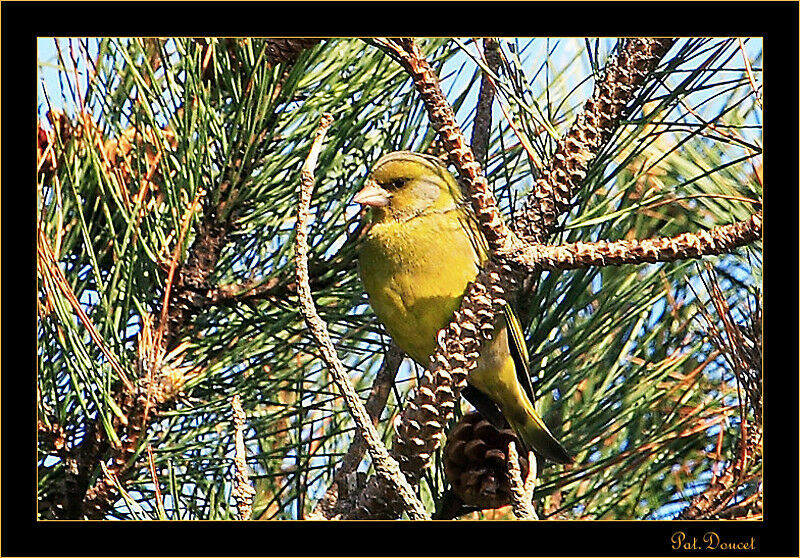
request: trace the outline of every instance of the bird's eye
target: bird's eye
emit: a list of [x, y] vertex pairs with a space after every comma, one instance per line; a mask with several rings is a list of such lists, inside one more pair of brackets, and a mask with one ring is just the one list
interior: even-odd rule
[[398, 189], [400, 188], [406, 183], [407, 179], [405, 178], [396, 178], [392, 180], [387, 184], [387, 188], [392, 189]]

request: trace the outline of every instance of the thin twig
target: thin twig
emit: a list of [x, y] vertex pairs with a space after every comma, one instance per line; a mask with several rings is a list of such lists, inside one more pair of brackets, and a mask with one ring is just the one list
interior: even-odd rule
[[[495, 78], [502, 59], [499, 43], [494, 39], [484, 39], [484, 53], [479, 55], [483, 62], [476, 60], [483, 70], [481, 86], [474, 124], [471, 146], [476, 159], [485, 170], [486, 165], [489, 137], [489, 128], [491, 124], [491, 102], [495, 97], [495, 92], [498, 88]], [[503, 100], [501, 95], [497, 97], [498, 104], [510, 128], [526, 152], [531, 163], [539, 171], [540, 165], [535, 150], [526, 136], [520, 132]], [[478, 136], [484, 141], [476, 141], [476, 133], [483, 134]], [[481, 111], [487, 111], [489, 115], [484, 115]]]
[[[317, 503], [313, 512], [309, 515], [308, 519], [329, 519], [342, 513], [340, 502], [343, 490], [342, 483], [346, 483], [348, 476], [355, 472], [362, 460], [367, 450], [366, 442], [361, 434], [357, 432], [339, 467], [334, 476], [334, 481], [325, 494]], [[365, 408], [370, 416], [373, 424], [377, 424], [388, 400], [395, 377], [405, 355], [393, 341], [384, 356], [381, 367], [375, 377], [371, 391], [365, 404]]]
[[336, 350], [327, 331], [327, 327], [316, 311], [309, 284], [308, 261], [308, 226], [311, 196], [314, 183], [313, 170], [321, 150], [324, 137], [333, 120], [331, 115], [325, 114], [322, 119], [308, 156], [301, 172], [301, 188], [296, 227], [296, 253], [295, 258], [300, 309], [311, 332], [319, 346], [322, 357], [329, 369], [361, 434], [365, 440], [377, 472], [391, 484], [403, 503], [411, 519], [429, 519], [429, 515], [400, 470], [398, 463], [390, 456], [337, 355]]
[[757, 85], [746, 51], [743, 39], [739, 38], [738, 40], [740, 52], [742, 53], [742, 57], [744, 61], [745, 66], [745, 70], [753, 92], [756, 96], [756, 100], [761, 103], [760, 89]]

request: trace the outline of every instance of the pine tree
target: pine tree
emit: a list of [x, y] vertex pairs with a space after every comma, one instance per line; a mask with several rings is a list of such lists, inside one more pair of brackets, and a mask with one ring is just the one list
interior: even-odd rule
[[[460, 400], [431, 432], [408, 429], [425, 387], [454, 371], [445, 364], [427, 371], [403, 358], [370, 310], [356, 271], [356, 249], [366, 229], [364, 214], [349, 203], [379, 155], [399, 148], [435, 153], [452, 163], [496, 252], [484, 291], [512, 299], [524, 318], [538, 410], [577, 461], [569, 467], [538, 462], [533, 500], [539, 519], [732, 518], [761, 516], [761, 127], [760, 44], [717, 38], [672, 41], [296, 39], [56, 40], [58, 87], [44, 86], [38, 150], [38, 382], [39, 514], [41, 518], [263, 519], [317, 517], [400, 517], [405, 509], [377, 477], [365, 443], [300, 308], [295, 261], [297, 219], [304, 166], [323, 113], [333, 116], [316, 160], [308, 226], [308, 277], [313, 303], [367, 412], [428, 513], [490, 517], [506, 513], [453, 504], [442, 442], [470, 408]], [[467, 346], [450, 327], [451, 346], [445, 362]], [[423, 450], [401, 445], [413, 437]]]

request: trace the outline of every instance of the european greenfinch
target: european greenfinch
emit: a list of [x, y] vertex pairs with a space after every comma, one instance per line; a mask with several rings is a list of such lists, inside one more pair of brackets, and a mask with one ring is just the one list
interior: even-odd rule
[[[474, 280], [488, 256], [487, 244], [455, 178], [435, 157], [399, 150], [383, 156], [376, 163], [363, 189], [354, 197], [354, 201], [372, 209], [372, 225], [359, 251], [359, 271], [372, 308], [398, 346], [416, 361], [426, 367], [435, 350], [437, 333], [449, 324], [470, 282]], [[554, 462], [569, 463], [573, 460], [551, 433], [535, 409], [533, 391], [529, 371], [529, 359], [520, 323], [510, 307], [506, 306], [497, 319], [492, 338], [483, 344], [475, 368], [468, 373], [467, 385], [462, 393], [487, 419], [501, 427], [504, 417], [527, 448]]]

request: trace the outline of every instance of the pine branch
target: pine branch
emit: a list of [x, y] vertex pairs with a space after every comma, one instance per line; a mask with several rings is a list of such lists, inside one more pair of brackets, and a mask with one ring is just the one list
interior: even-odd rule
[[760, 239], [762, 234], [762, 212], [757, 212], [747, 220], [694, 233], [685, 233], [672, 237], [657, 237], [648, 239], [628, 241], [618, 241], [580, 242], [555, 246], [536, 244], [529, 245], [517, 252], [507, 255], [508, 262], [522, 267], [529, 273], [535, 273], [541, 270], [572, 269], [618, 265], [676, 261], [726, 253]]
[[[285, 300], [290, 296], [297, 296], [297, 284], [295, 278], [280, 274], [266, 280], [250, 279], [235, 283], [222, 284], [211, 287], [205, 290], [200, 290], [201, 298], [197, 299], [197, 304], [203, 307], [214, 306], [228, 306], [265, 300]], [[341, 275], [355, 269], [355, 260], [347, 261], [332, 261], [309, 263], [309, 280], [312, 290], [318, 290], [337, 285], [341, 280]], [[330, 272], [335, 268], [337, 273]]]
[[[195, 315], [209, 304], [238, 302], [278, 296], [287, 292], [271, 280], [250, 290], [248, 285], [229, 285], [219, 286], [211, 285], [209, 280], [223, 249], [229, 240], [232, 214], [226, 210], [225, 196], [234, 197], [257, 166], [257, 159], [249, 158], [246, 162], [239, 158], [228, 167], [221, 181], [217, 198], [218, 204], [206, 203], [202, 219], [197, 226], [197, 234], [186, 261], [179, 269], [179, 274], [175, 282], [175, 290], [169, 302], [170, 310], [164, 326], [163, 342], [165, 349], [169, 348]], [[321, 38], [276, 38], [266, 40], [266, 50], [271, 62], [293, 64], [301, 52], [319, 43]], [[279, 113], [272, 113], [267, 116], [268, 121], [263, 125], [266, 131]], [[258, 142], [259, 151], [270, 138], [261, 138]], [[288, 74], [284, 74], [281, 79], [280, 89]], [[289, 284], [285, 287], [289, 289], [294, 286]]]
[[395, 493], [412, 519], [429, 519], [427, 512], [402, 473], [398, 464], [385, 448], [378, 433], [351, 382], [337, 354], [324, 323], [316, 311], [308, 280], [308, 238], [307, 226], [311, 196], [314, 183], [313, 173], [324, 136], [333, 119], [331, 115], [325, 114], [322, 119], [314, 141], [301, 173], [301, 193], [296, 226], [296, 253], [295, 260], [297, 271], [298, 294], [300, 299], [300, 310], [312, 334], [318, 343], [321, 354], [333, 377], [358, 428], [366, 443], [378, 475]]
[[[167, 350], [201, 306], [200, 286], [206, 286], [226, 239], [228, 223], [217, 223], [215, 210], [208, 204], [186, 264], [179, 265], [177, 256], [194, 208], [195, 204], [186, 213], [169, 271], [160, 320], [161, 333], [149, 338], [155, 346], [146, 346], [147, 358], [140, 359], [147, 367], [134, 384], [109, 350], [83, 310], [55, 262], [43, 231], [40, 230], [38, 247], [47, 283], [56, 285], [71, 303], [76, 312], [122, 382], [121, 386], [112, 387], [116, 403], [124, 417], [113, 416], [112, 424], [121, 442], [111, 443], [103, 426], [96, 428], [73, 449], [68, 460], [73, 464], [65, 492], [58, 496], [54, 509], [60, 509], [71, 519], [82, 518], [99, 519], [105, 516], [117, 497], [117, 481], [124, 484], [135, 467], [134, 458], [142, 435], [147, 429], [157, 411], [158, 404], [167, 402], [157, 396], [166, 392], [162, 388], [161, 359]], [[91, 472], [96, 471], [102, 457], [100, 449], [110, 447], [112, 463], [108, 467], [109, 475], [101, 475], [92, 487], [87, 484]], [[93, 141], [104, 154], [102, 141], [98, 135]], [[108, 173], [113, 171], [113, 166], [106, 160]], [[90, 128], [90, 122], [84, 118], [84, 128]], [[155, 164], [150, 166], [148, 177], [154, 172]], [[151, 333], [143, 323], [143, 332]]]
[[133, 458], [141, 437], [161, 407], [168, 403], [177, 391], [171, 392], [163, 387], [162, 359], [186, 332], [193, 318], [209, 304], [208, 294], [216, 291], [210, 280], [222, 252], [229, 240], [232, 214], [225, 211], [225, 195], [239, 190], [255, 163], [252, 159], [245, 164], [239, 160], [227, 168], [217, 192], [219, 202], [215, 204], [205, 197], [202, 215], [196, 226], [196, 234], [185, 262], [179, 262], [182, 242], [196, 205], [202, 196], [200, 191], [196, 200], [185, 216], [169, 269], [153, 346], [147, 348], [146, 368], [135, 388], [128, 386], [117, 394], [117, 402], [125, 414], [125, 421], [119, 425], [124, 431], [122, 447], [115, 451], [108, 475], [101, 477], [86, 493], [83, 506], [85, 515], [91, 518], [102, 518], [114, 502], [117, 481], [124, 484], [135, 464]]
[[[485, 168], [491, 131], [492, 117], [492, 106], [495, 94], [495, 87], [489, 74], [484, 72], [481, 81], [471, 140], [471, 147], [476, 160], [481, 166]], [[483, 42], [485, 60], [488, 67], [492, 72], [496, 72], [500, 65], [500, 46], [497, 40], [492, 38], [486, 38]]]
[[[227, 239], [228, 223], [216, 223], [216, 214], [208, 203], [199, 227], [199, 232], [192, 247], [186, 264], [178, 267], [177, 259], [184, 234], [198, 197], [186, 215], [169, 271], [159, 324], [154, 334], [149, 318], [142, 316], [139, 348], [139, 361], [144, 367], [136, 386], [117, 391], [116, 400], [126, 419], [117, 423], [117, 427], [123, 429], [122, 446], [112, 453], [112, 464], [109, 468], [109, 474], [101, 477], [86, 491], [82, 507], [82, 514], [91, 519], [101, 519], [112, 506], [116, 497], [118, 482], [124, 484], [128, 476], [135, 467], [135, 455], [141, 438], [157, 414], [160, 407], [167, 403], [173, 394], [162, 387], [163, 373], [163, 358], [167, 350], [200, 307], [199, 286], [206, 284]], [[166, 398], [160, 397], [167, 393], [171, 395]]]
[[207, 203], [204, 214], [197, 226], [197, 235], [189, 251], [186, 262], [178, 268], [173, 290], [169, 302], [169, 311], [160, 325], [163, 329], [162, 346], [166, 350], [172, 346], [177, 338], [185, 329], [194, 315], [205, 306], [205, 298], [202, 293], [210, 289], [209, 278], [213, 272], [222, 250], [227, 242], [230, 225], [228, 221], [218, 222], [216, 215], [216, 208]]
[[553, 231], [560, 216], [571, 207], [572, 198], [586, 176], [590, 164], [617, 128], [629, 102], [633, 99], [659, 62], [673, 44], [675, 39], [659, 39], [633, 38], [626, 41], [618, 56], [607, 66], [603, 79], [596, 84], [594, 92], [566, 136], [559, 142], [555, 154], [535, 185], [515, 223], [516, 229], [532, 241], [543, 242]]
[[[355, 473], [367, 450], [367, 444], [361, 432], [356, 432], [355, 436], [339, 467], [334, 476], [334, 481], [325, 494], [318, 502], [309, 519], [318, 518], [331, 519], [335, 517], [350, 514], [355, 503], [353, 500], [357, 493], [348, 489], [352, 483], [350, 477]], [[384, 357], [381, 367], [375, 377], [371, 391], [364, 406], [373, 424], [377, 424], [388, 400], [398, 370], [405, 356], [393, 341]]]

